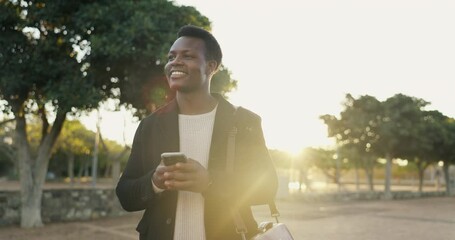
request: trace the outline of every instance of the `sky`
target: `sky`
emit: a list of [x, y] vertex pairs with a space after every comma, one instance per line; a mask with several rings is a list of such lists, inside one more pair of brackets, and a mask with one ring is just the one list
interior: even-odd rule
[[[327, 138], [327, 128], [318, 117], [325, 114], [338, 115], [342, 108], [341, 104], [346, 94], [350, 93], [356, 97], [367, 94], [383, 100], [396, 94], [401, 93], [431, 102], [429, 109], [435, 109], [450, 117], [455, 117], [455, 43], [455, 1], [445, 0], [383, 0], [379, 1], [361, 0], [357, 1], [323, 0], [311, 1], [297, 0], [264, 1], [252, 0], [177, 0], [175, 4], [193, 6], [212, 21], [212, 32], [219, 42], [223, 51], [223, 63], [232, 73], [232, 77], [238, 81], [238, 89], [228, 95], [231, 102], [249, 109], [261, 116], [267, 147], [296, 153], [306, 146], [325, 147], [333, 145], [333, 140]], [[105, 137], [118, 140], [123, 144], [123, 130], [126, 125], [126, 142], [131, 143], [137, 124], [126, 111], [114, 113], [102, 111], [101, 131]], [[87, 127], [94, 129], [94, 122], [86, 119]]]

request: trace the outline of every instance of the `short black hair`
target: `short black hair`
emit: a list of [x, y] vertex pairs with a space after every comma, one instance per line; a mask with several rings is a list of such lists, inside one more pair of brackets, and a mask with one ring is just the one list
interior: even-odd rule
[[190, 25], [186, 25], [182, 27], [181, 27], [177, 34], [179, 38], [185, 36], [189, 37], [193, 37], [201, 39], [204, 41], [206, 50], [206, 58], [209, 60], [215, 60], [217, 63], [217, 67], [219, 67], [221, 63], [222, 57], [222, 53], [221, 48], [218, 42], [214, 36], [211, 33], [204, 29], [196, 26]]

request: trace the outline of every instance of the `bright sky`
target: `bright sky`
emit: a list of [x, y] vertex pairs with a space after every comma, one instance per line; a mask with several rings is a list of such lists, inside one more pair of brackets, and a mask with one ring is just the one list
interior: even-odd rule
[[[324, 114], [338, 114], [341, 110], [341, 103], [347, 92], [356, 96], [368, 94], [383, 100], [397, 93], [418, 97], [431, 102], [430, 109], [436, 109], [451, 117], [455, 116], [455, 1], [445, 0], [383, 0], [379, 1], [361, 0], [340, 1], [336, 0], [282, 0], [278, 1], [240, 0], [177, 0], [177, 4], [192, 5], [212, 21], [212, 29], [223, 50], [223, 62], [233, 73], [233, 78], [238, 80], [238, 89], [229, 96], [234, 104], [243, 106], [259, 114], [263, 120], [263, 127], [268, 147], [296, 152], [305, 146], [328, 146], [333, 142], [327, 138], [327, 128], [318, 117]], [[127, 113], [103, 115], [102, 131], [106, 137], [121, 140], [124, 118], [127, 122], [127, 142], [131, 141], [137, 124], [132, 124]]]

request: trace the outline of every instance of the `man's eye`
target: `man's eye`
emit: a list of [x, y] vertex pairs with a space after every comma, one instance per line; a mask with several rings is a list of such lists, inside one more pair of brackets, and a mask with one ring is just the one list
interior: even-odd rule
[[191, 55], [184, 55], [184, 59], [191, 59], [194, 57]]
[[175, 59], [175, 56], [171, 55], [168, 56], [168, 61], [171, 61]]

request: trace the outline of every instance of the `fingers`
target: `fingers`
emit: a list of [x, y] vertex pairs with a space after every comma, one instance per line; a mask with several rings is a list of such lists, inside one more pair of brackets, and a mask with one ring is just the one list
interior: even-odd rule
[[208, 184], [208, 172], [199, 162], [189, 159], [189, 161], [185, 163], [178, 163], [174, 165], [173, 171], [164, 172], [163, 176], [165, 180], [164, 184], [168, 190], [183, 190], [197, 192], [201, 192]]
[[179, 181], [171, 180], [165, 181], [165, 185], [168, 190], [179, 190], [195, 192], [203, 192], [208, 188], [209, 184], [209, 183], [208, 179], [204, 181], [204, 178], [197, 178], [197, 179], [185, 181]]
[[165, 176], [164, 178], [165, 171], [162, 167], [158, 167], [153, 174], [152, 179], [152, 180], [155, 185], [156, 186], [161, 189], [165, 189]]
[[180, 181], [172, 180], [168, 180], [164, 182], [164, 186], [165, 185], [167, 189], [172, 190], [186, 190], [191, 191], [193, 188], [195, 182], [191, 180], [187, 181]]
[[163, 174], [165, 180], [185, 181], [189, 181], [193, 180], [197, 178], [197, 173], [195, 172], [189, 172], [175, 171], [173, 172], [167, 172]]

